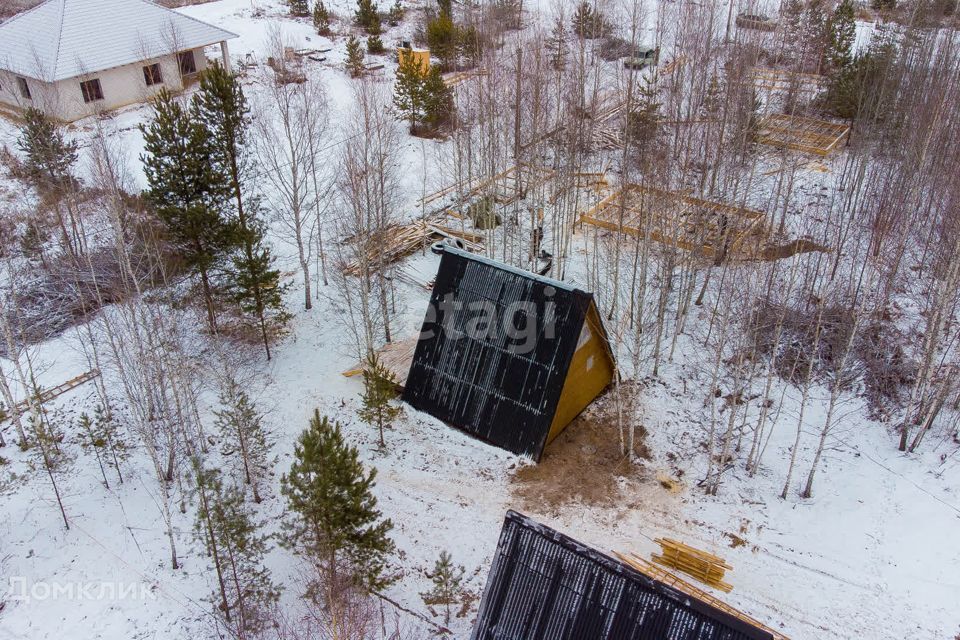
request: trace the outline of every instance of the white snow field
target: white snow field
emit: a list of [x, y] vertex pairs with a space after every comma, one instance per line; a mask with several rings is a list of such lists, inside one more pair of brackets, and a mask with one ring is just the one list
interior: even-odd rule
[[[673, 358], [643, 392], [642, 411], [651, 456], [610, 484], [606, 497], [587, 490], [598, 470], [560, 467], [548, 496], [515, 472], [532, 464], [409, 409], [387, 434], [387, 450], [378, 449], [376, 433], [356, 418], [362, 380], [341, 376], [354, 362], [337, 291], [323, 286], [312, 311], [304, 311], [294, 248], [274, 237], [273, 245], [288, 280], [287, 307], [294, 315], [289, 336], [275, 346], [273, 360], [253, 367], [251, 391], [273, 432], [276, 462], [259, 515], [270, 532], [279, 530], [285, 504], [279, 493], [279, 476], [289, 468], [294, 441], [315, 408], [341, 422], [366, 463], [378, 469], [376, 492], [381, 510], [393, 521], [400, 580], [386, 592], [397, 603], [430, 618], [419, 594], [430, 586], [425, 573], [443, 549], [467, 569], [467, 587], [479, 598], [506, 509], [516, 509], [601, 550], [633, 551], [648, 557], [658, 536], [670, 536], [724, 557], [735, 569], [727, 575], [734, 591], [716, 595], [795, 640], [953, 640], [960, 632], [960, 460], [955, 442], [931, 442], [918, 454], [900, 454], [890, 428], [869, 419], [863, 400], [846, 396], [811, 498], [779, 497], [796, 431], [799, 392], [778, 382], [785, 398], [758, 474], [750, 479], [740, 464], [727, 471], [718, 496], [706, 496], [696, 482], [706, 474], [705, 438], [711, 375], [697, 364], [709, 305], [697, 308]], [[168, 545], [149, 460], [138, 452], [125, 467], [125, 482], [104, 488], [98, 467], [81, 451], [61, 485], [70, 528], [66, 530], [46, 476], [29, 469], [31, 457], [15, 448], [9, 424], [5, 426], [7, 470], [27, 477], [0, 496], [0, 589], [8, 589], [0, 615], [0, 640], [191, 640], [209, 637], [213, 572], [193, 531], [194, 505], [174, 516], [182, 569], [170, 570]], [[240, 35], [230, 46], [235, 61], [252, 52], [262, 63], [271, 24], [306, 47], [333, 47], [326, 62], [308, 68], [325, 81], [331, 105], [330, 144], [341, 137], [338, 127], [351, 100], [350, 80], [342, 69], [344, 37], [331, 42], [314, 34], [310, 24], [287, 18], [279, 0], [220, 0], [180, 10]], [[419, 140], [404, 134], [401, 159], [411, 215], [422, 192], [440, 188], [445, 142]], [[34, 348], [32, 356], [39, 385], [50, 388], [89, 369], [74, 328]], [[122, 109], [105, 125], [122, 144], [137, 175], [143, 140], [136, 127], [150, 115], [148, 106]], [[430, 294], [423, 288], [401, 283], [395, 334], [405, 337], [418, 329]], [[795, 485], [806, 475], [823, 419], [821, 404], [810, 402], [804, 416]], [[294, 556], [274, 545], [268, 560], [276, 581], [285, 585], [284, 602], [295, 602], [299, 596]], [[65, 421], [93, 408], [93, 387], [81, 386], [48, 403]], [[591, 453], [574, 432], [605, 411], [603, 398], [553, 444], [554, 451]], [[404, 638], [431, 638], [432, 627], [416, 617], [385, 604], [384, 615], [404, 628]], [[408, 269], [431, 279], [440, 258], [429, 253], [408, 258]], [[450, 622], [456, 638], [469, 638], [476, 602], [466, 615]], [[15, 149], [15, 125], [0, 119], [0, 143]], [[92, 121], [81, 121], [70, 134], [85, 145], [93, 129]], [[578, 234], [570, 280], [577, 284], [584, 239]], [[388, 47], [413, 27], [405, 24], [383, 36]], [[244, 86], [254, 104], [262, 91], [252, 75]], [[4, 182], [0, 201], [8, 203], [21, 196]], [[212, 355], [209, 344], [198, 338], [198, 356]], [[809, 181], [830, 180], [829, 173], [810, 173]], [[680, 478], [678, 487], [664, 487], [663, 477]], [[388, 61], [382, 77], [388, 82], [396, 66]], [[337, 0], [336, 9], [346, 14], [352, 2]], [[814, 388], [826, 404], [827, 389]], [[216, 392], [204, 398], [215, 408]]]

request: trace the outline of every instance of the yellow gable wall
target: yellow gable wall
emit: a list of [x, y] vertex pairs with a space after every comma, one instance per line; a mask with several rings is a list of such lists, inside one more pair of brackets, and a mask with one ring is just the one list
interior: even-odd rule
[[591, 302], [576, 350], [571, 361], [547, 440], [547, 444], [558, 436], [567, 425], [607, 387], [613, 379], [614, 367], [605, 339], [602, 333], [602, 326], [595, 305]]

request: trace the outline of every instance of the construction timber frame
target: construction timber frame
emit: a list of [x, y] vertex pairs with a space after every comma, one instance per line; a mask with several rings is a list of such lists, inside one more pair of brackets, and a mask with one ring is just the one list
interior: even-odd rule
[[[557, 173], [553, 170], [545, 167], [523, 163], [519, 163], [491, 176], [475, 179], [463, 187], [463, 198], [468, 200], [479, 197], [489, 196], [498, 204], [507, 205], [525, 197], [528, 191], [553, 179]], [[423, 207], [453, 194], [458, 191], [458, 185], [455, 184], [428, 195], [421, 199], [418, 204]]]
[[849, 126], [813, 118], [783, 114], [771, 114], [761, 120], [758, 129], [757, 141], [763, 144], [819, 155], [826, 156], [839, 147], [848, 135], [850, 130]]
[[581, 222], [595, 226], [636, 236], [645, 235], [656, 242], [677, 247], [713, 260], [718, 264], [725, 259], [753, 259], [762, 254], [768, 238], [764, 214], [759, 211], [694, 197], [686, 194], [633, 184], [629, 184], [622, 189], [610, 194], [581, 216]]
[[827, 80], [824, 75], [794, 72], [782, 69], [763, 67], [753, 67], [752, 73], [754, 85], [758, 90], [775, 91], [781, 91], [785, 92], [793, 89], [801, 93], [815, 94], [822, 90]]

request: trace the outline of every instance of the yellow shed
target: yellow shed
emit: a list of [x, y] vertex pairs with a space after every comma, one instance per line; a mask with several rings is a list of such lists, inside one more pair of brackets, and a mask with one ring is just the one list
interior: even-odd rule
[[412, 56], [413, 60], [419, 65], [423, 74], [430, 70], [430, 51], [427, 49], [418, 49], [410, 47], [398, 47], [397, 51], [398, 61], [402, 63], [406, 60], [408, 56]]

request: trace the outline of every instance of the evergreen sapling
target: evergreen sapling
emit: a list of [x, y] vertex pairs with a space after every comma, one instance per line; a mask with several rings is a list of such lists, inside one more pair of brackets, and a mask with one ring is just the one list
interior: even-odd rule
[[377, 471], [366, 472], [360, 462], [357, 449], [346, 444], [339, 425], [331, 423], [316, 410], [308, 427], [299, 437], [294, 447], [294, 459], [289, 472], [281, 478], [281, 491], [293, 516], [285, 522], [284, 543], [296, 553], [309, 559], [321, 574], [310, 583], [308, 595], [330, 602], [335, 601], [342, 589], [354, 586], [369, 590], [379, 590], [394, 581], [386, 573], [387, 561], [395, 546], [388, 536], [393, 525], [389, 519], [383, 519], [372, 492]]

